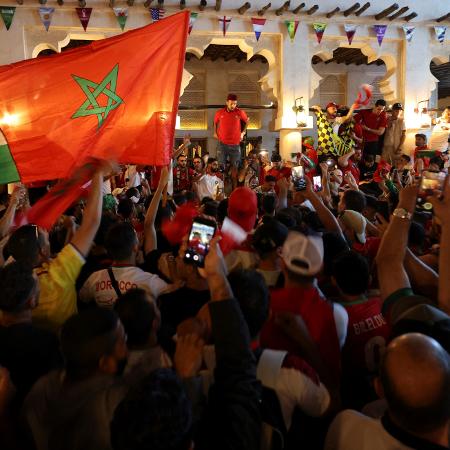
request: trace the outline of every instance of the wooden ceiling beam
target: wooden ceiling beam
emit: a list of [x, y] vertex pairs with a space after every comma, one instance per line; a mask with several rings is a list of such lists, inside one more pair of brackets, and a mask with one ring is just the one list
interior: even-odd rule
[[304, 3], [302, 3], [296, 7], [292, 12], [295, 14], [298, 14], [299, 13], [301, 9], [302, 9], [307, 5]]
[[346, 18], [347, 17], [352, 14], [356, 12], [360, 7], [360, 3], [357, 2], [349, 8], [343, 12], [343, 14]]
[[368, 9], [371, 5], [371, 3], [370, 2], [366, 2], [359, 10], [355, 12], [355, 15], [358, 17]]
[[409, 6], [408, 8], [407, 6], [400, 9], [395, 13], [391, 16], [387, 18], [391, 21], [392, 21], [396, 19], [405, 13], [409, 10]]
[[379, 13], [375, 15], [375, 19], [378, 20], [379, 20], [387, 16], [392, 13], [397, 9], [399, 8], [399, 5], [395, 3], [389, 7], [385, 9]]

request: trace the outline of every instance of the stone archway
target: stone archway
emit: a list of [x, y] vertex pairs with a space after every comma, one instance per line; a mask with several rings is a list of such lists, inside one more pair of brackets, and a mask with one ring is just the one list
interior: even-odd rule
[[[385, 74], [377, 80], [378, 87], [385, 100], [389, 102], [399, 101], [400, 97], [396, 87], [398, 66], [396, 57], [389, 53], [384, 53], [380, 54], [369, 44], [364, 42], [354, 43], [351, 46], [346, 43], [338, 43], [328, 42], [326, 46], [319, 51], [312, 52], [312, 61], [316, 56], [325, 62], [333, 60], [334, 52], [339, 49], [346, 49], [359, 50], [367, 59], [367, 64], [371, 64], [379, 60], [383, 61], [386, 68]], [[315, 92], [323, 78], [313, 69], [311, 73], [310, 97], [313, 97]], [[365, 80], [364, 82], [368, 83], [372, 80]]]

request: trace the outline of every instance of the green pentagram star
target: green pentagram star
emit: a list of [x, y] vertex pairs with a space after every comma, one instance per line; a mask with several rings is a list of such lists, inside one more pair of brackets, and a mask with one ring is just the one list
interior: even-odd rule
[[[109, 74], [104, 78], [100, 84], [94, 82], [84, 78], [73, 75], [72, 76], [86, 95], [87, 99], [73, 115], [71, 119], [92, 115], [96, 115], [98, 120], [98, 128], [100, 128], [105, 120], [106, 120], [110, 112], [119, 106], [123, 101], [115, 92], [117, 84], [118, 68], [118, 64], [116, 64]], [[100, 106], [97, 101], [97, 99], [100, 94], [106, 95], [108, 99], [106, 106]]]

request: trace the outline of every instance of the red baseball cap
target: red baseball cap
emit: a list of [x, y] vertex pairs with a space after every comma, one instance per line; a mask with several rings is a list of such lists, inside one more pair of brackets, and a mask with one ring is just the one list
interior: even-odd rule
[[327, 110], [328, 108], [333, 106], [337, 108], [338, 108], [339, 105], [337, 103], [333, 102], [329, 102], [326, 107]]
[[250, 232], [254, 227], [257, 215], [257, 197], [254, 191], [246, 187], [239, 187], [234, 190], [229, 198], [228, 205], [228, 215], [231, 220], [243, 228], [246, 232]]

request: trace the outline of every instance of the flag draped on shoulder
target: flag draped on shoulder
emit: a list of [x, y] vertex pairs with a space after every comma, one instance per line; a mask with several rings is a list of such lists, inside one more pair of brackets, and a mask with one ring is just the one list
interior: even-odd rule
[[0, 183], [19, 181], [26, 183], [65, 177], [89, 158], [115, 159], [122, 163], [131, 163], [149, 165], [167, 165], [170, 159], [180, 91], [189, 21], [189, 12], [184, 11], [156, 23], [53, 56], [25, 61], [0, 67]]

